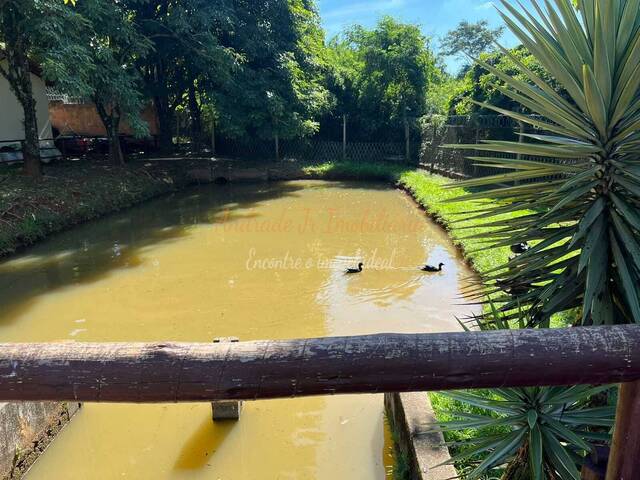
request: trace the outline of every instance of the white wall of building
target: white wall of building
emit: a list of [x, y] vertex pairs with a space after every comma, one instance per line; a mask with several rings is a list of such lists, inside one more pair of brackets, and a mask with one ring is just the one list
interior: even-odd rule
[[[11, 90], [8, 82], [4, 77], [0, 76], [0, 146], [2, 146], [2, 142], [17, 140], [24, 140], [24, 116], [22, 107]], [[31, 75], [36, 103], [36, 110], [38, 121], [38, 128], [41, 139], [52, 139], [52, 134], [49, 116], [48, 100], [46, 94], [45, 84], [43, 80], [34, 74]], [[6, 66], [5, 61], [2, 66]]]

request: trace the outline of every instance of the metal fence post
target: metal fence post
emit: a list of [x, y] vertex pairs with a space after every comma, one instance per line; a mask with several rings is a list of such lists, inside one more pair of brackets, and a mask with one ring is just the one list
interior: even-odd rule
[[343, 160], [346, 160], [347, 156], [347, 116], [345, 113], [343, 116], [343, 146], [342, 144], [343, 152]]
[[215, 119], [213, 119], [212, 122], [211, 144], [212, 148], [212, 155], [215, 156], [216, 154], [216, 142], [215, 123]]
[[[475, 131], [475, 141], [476, 145], [478, 145], [480, 141], [480, 129], [477, 125]], [[472, 174], [474, 178], [478, 177], [479, 172], [479, 168], [477, 164], [474, 163], [473, 168], [473, 172]], [[480, 152], [479, 150], [475, 150], [476, 156], [480, 156]]]
[[410, 161], [410, 135], [409, 124], [407, 116], [407, 110], [405, 107], [404, 119], [405, 141], [405, 159], [408, 164]]
[[432, 130], [431, 153], [432, 157], [431, 166], [431, 173], [433, 174], [435, 171], [437, 156], [440, 152], [439, 147], [436, 147], [437, 126], [436, 122], [432, 119], [432, 124], [433, 132]]

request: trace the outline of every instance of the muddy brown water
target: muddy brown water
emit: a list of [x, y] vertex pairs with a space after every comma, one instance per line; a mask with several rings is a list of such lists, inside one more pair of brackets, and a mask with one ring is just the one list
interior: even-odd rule
[[[0, 338], [6, 342], [74, 341], [179, 341], [208, 342], [219, 336], [237, 336], [244, 340], [294, 338], [391, 332], [457, 331], [456, 317], [471, 313], [473, 308], [460, 302], [459, 295], [470, 273], [444, 231], [426, 218], [405, 193], [376, 184], [296, 181], [272, 184], [207, 186], [163, 198], [66, 232], [0, 264]], [[384, 424], [382, 395], [294, 399], [246, 403], [239, 423], [212, 423], [210, 405], [86, 405], [29, 472], [28, 479], [204, 479], [221, 480], [298, 479], [365, 480], [389, 478], [392, 467], [389, 433]], [[446, 263], [442, 273], [425, 275], [417, 268], [424, 263]], [[363, 273], [347, 276], [343, 271], [364, 261]]]

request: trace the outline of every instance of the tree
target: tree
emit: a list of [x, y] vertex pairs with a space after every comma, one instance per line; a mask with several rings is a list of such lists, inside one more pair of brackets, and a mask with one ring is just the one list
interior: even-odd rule
[[[75, 13], [83, 19], [82, 27], [67, 32], [79, 48], [84, 51], [83, 75], [81, 79], [71, 84], [63, 79], [58, 79], [57, 85], [58, 89], [79, 97], [91, 99], [95, 106], [107, 133], [111, 163], [121, 166], [124, 162], [119, 136], [122, 119], [126, 121], [135, 134], [145, 135], [148, 131], [147, 125], [141, 120], [140, 113], [144, 103], [140, 76], [134, 66], [136, 60], [150, 51], [150, 42], [139, 33], [131, 21], [131, 13], [124, 2], [113, 2], [106, 0], [85, 0], [77, 5]], [[67, 63], [66, 70], [74, 69], [74, 58], [61, 58], [60, 63]]]
[[363, 138], [395, 138], [402, 123], [408, 117], [420, 117], [425, 113], [429, 86], [441, 79], [441, 70], [429, 47], [428, 39], [422, 34], [418, 26], [400, 23], [391, 17], [384, 17], [373, 30], [357, 26], [346, 32], [343, 38], [334, 39], [330, 45], [332, 52], [335, 83], [339, 89], [336, 96], [344, 105], [338, 107], [351, 112]]
[[490, 50], [492, 44], [500, 38], [504, 31], [504, 26], [493, 29], [490, 28], [487, 20], [483, 20], [476, 23], [471, 23], [467, 21], [460, 22], [456, 28], [448, 32], [441, 42], [441, 53], [446, 56], [468, 55], [476, 59], [481, 54]]
[[151, 0], [143, 2], [135, 0], [131, 0], [132, 20], [139, 29], [138, 33], [151, 41], [151, 54], [140, 58], [137, 65], [144, 82], [146, 95], [153, 100], [158, 119], [159, 126], [160, 148], [166, 152], [172, 149], [173, 130], [176, 109], [183, 105], [191, 88], [198, 82], [199, 76], [203, 74], [215, 83], [217, 76], [221, 81], [228, 78], [228, 70], [236, 59], [228, 49], [220, 44], [219, 39], [225, 35], [233, 35], [233, 29], [230, 22], [233, 17], [233, 5], [231, 0]]
[[234, 2], [234, 29], [224, 36], [221, 43], [238, 55], [238, 63], [233, 73], [233, 81], [217, 85], [212, 94], [219, 116], [221, 130], [229, 137], [289, 138], [310, 135], [318, 130], [317, 117], [329, 107], [329, 94], [324, 81], [324, 35], [313, 3], [305, 0]]
[[28, 56], [33, 47], [29, 37], [30, 21], [34, 15], [38, 15], [34, 4], [20, 6], [13, 2], [6, 2], [0, 12], [0, 39], [5, 45], [4, 55], [7, 63], [6, 68], [0, 65], [0, 74], [8, 81], [11, 88], [23, 109], [25, 138], [23, 145], [23, 153], [25, 173], [30, 176], [37, 178], [42, 175], [36, 108], [36, 102], [33, 96], [33, 87], [31, 77], [31, 66]]
[[[504, 109], [520, 111], [527, 109], [499, 89], [504, 88], [505, 82], [480, 64], [476, 63], [468, 69], [460, 85], [450, 99], [447, 110], [452, 115], [483, 115], [494, 114], [492, 110], [481, 106], [480, 103], [487, 103]], [[511, 56], [534, 72], [555, 90], [561, 92], [561, 88], [558, 84], [548, 73], [536, 58], [524, 46], [519, 46], [510, 50], [508, 54], [501, 52], [482, 53], [478, 58], [484, 63], [488, 64], [502, 73], [525, 82], [531, 81], [523, 74], [516, 63]]]
[[[6, 62], [6, 66], [0, 63], [0, 73], [8, 82], [12, 91], [23, 109], [25, 137], [23, 145], [24, 172], [34, 178], [40, 178], [42, 174], [39, 140], [39, 133], [31, 73], [36, 66], [47, 79], [57, 79], [68, 84], [81, 84], [84, 72], [76, 66], [83, 65], [86, 59], [81, 48], [76, 44], [68, 34], [69, 29], [78, 28], [83, 21], [75, 11], [57, 0], [6, 0], [0, 4], [0, 43], [5, 46], [0, 52]], [[68, 64], [74, 65], [71, 70], [66, 69], [62, 59], [66, 59]]]

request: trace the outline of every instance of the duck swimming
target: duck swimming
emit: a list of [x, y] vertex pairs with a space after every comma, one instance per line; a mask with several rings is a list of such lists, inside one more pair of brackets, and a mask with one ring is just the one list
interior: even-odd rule
[[364, 263], [359, 263], [357, 268], [351, 268], [347, 269], [345, 273], [348, 274], [354, 274], [361, 273], [363, 270]]
[[433, 273], [437, 272], [441, 272], [444, 265], [444, 263], [440, 263], [438, 267], [436, 267], [429, 265], [424, 266], [421, 270], [425, 272], [429, 272]]

